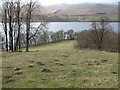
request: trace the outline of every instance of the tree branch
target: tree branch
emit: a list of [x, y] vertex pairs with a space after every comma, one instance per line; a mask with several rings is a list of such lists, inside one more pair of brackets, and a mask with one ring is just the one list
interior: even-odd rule
[[[42, 22], [37, 28], [35, 33], [28, 38], [28, 40], [29, 40], [37, 34], [37, 32], [41, 30], [44, 32], [43, 30], [44, 24]], [[39, 30], [39, 29], [42, 25], [42, 28]]]

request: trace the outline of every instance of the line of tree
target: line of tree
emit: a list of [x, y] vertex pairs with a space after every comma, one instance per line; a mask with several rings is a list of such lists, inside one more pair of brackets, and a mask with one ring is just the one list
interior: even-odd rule
[[[69, 40], [74, 40], [76, 37], [76, 32], [75, 31], [71, 29], [67, 31], [61, 30], [55, 32], [51, 31], [48, 31], [45, 27], [42, 32], [41, 30], [40, 32], [36, 33], [36, 35], [31, 38], [29, 42], [30, 47], [31, 46], [36, 45], [40, 45], [44, 44], [53, 43], [64, 41]], [[24, 37], [26, 37], [25, 33], [22, 33], [21, 36], [22, 40], [21, 43], [22, 47], [26, 47], [26, 38]], [[30, 35], [33, 35], [34, 32], [30, 32]]]

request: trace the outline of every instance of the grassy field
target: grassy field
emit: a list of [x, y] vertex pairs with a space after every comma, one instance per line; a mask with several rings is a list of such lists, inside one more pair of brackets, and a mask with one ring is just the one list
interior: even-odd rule
[[[100, 18], [103, 16], [101, 15], [97, 15], [95, 16], [86, 16], [85, 21], [100, 21]], [[117, 23], [118, 19], [118, 15], [116, 14], [112, 14], [108, 15], [102, 15], [107, 17], [109, 18], [109, 21], [116, 21]]]
[[32, 47], [30, 48], [30, 52], [10, 53], [3, 53], [2, 57], [3, 71], [3, 80], [2, 85], [3, 83], [3, 88], [63, 88], [61, 87], [68, 88], [117, 88], [118, 86], [118, 54], [116, 53], [104, 52], [89, 50], [79, 50], [74, 48], [74, 45], [75, 41], [64, 41], [66, 42], [54, 43], [56, 44], [51, 44], [40, 46]]
[[2, 89], [2, 53], [0, 51], [0, 89]]

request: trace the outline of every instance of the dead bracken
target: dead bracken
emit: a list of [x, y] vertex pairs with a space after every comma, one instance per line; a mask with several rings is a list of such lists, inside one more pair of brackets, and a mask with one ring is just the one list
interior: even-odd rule
[[8, 80], [7, 80], [3, 83], [12, 83], [16, 81], [14, 79], [10, 79]]
[[22, 68], [14, 68], [14, 71], [18, 71], [23, 69]]
[[10, 75], [6, 76], [3, 78], [8, 79], [12, 78], [12, 75]]
[[101, 65], [101, 63], [96, 63], [96, 65]]
[[55, 64], [59, 65], [61, 63], [57, 62]]
[[29, 67], [34, 67], [34, 64], [29, 64], [28, 68]]
[[19, 75], [23, 73], [23, 70], [19, 70], [21, 71], [14, 71], [13, 74], [15, 75]]
[[104, 60], [101, 60], [102, 63], [105, 63], [109, 60], [102, 59]]
[[77, 65], [75, 64], [70, 64], [73, 65]]
[[59, 66], [64, 66], [64, 64], [59, 64]]
[[61, 55], [64, 57], [68, 57], [68, 55]]
[[49, 73], [52, 72], [51, 70], [47, 69], [43, 69], [41, 72]]
[[48, 80], [44, 78], [40, 80], [47, 81], [45, 80]]
[[116, 74], [118, 73], [114, 71], [110, 73]]
[[40, 61], [35, 63], [38, 65], [46, 65]]
[[56, 61], [60, 61], [57, 59], [53, 60]]
[[88, 63], [88, 65], [95, 65], [92, 63]]

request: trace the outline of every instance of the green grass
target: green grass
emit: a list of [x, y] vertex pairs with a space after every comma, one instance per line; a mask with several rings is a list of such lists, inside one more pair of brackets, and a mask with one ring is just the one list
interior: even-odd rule
[[0, 51], [0, 89], [2, 89], [2, 53]]
[[[85, 19], [85, 21], [99, 21], [102, 16], [103, 15], [97, 15], [95, 16], [87, 16]], [[104, 15], [107, 16], [109, 19], [109, 21], [118, 21], [118, 15], [116, 14], [112, 14], [108, 15]]]
[[[30, 48], [30, 52], [10, 53], [3, 53], [3, 63], [2, 61], [3, 67], [3, 88], [58, 88], [62, 87], [67, 88], [117, 88], [118, 86], [118, 74], [112, 73], [113, 72], [117, 72], [118, 68], [118, 54], [116, 53], [104, 52], [89, 50], [79, 50], [74, 48], [74, 45], [75, 41], [66, 41], [64, 42], [63, 42], [51, 44], [40, 46], [32, 47]], [[21, 67], [23, 71], [23, 73], [19, 75], [13, 74], [14, 72], [14, 68], [16, 67]], [[52, 71], [53, 72], [40, 72], [44, 69], [48, 69]], [[37, 62], [40, 61], [46, 65], [37, 65], [36, 62]], [[28, 68], [29, 64], [34, 64], [34, 67], [29, 67]], [[101, 60], [107, 60], [106, 62], [102, 62]], [[58, 65], [63, 64], [60, 66]]]

